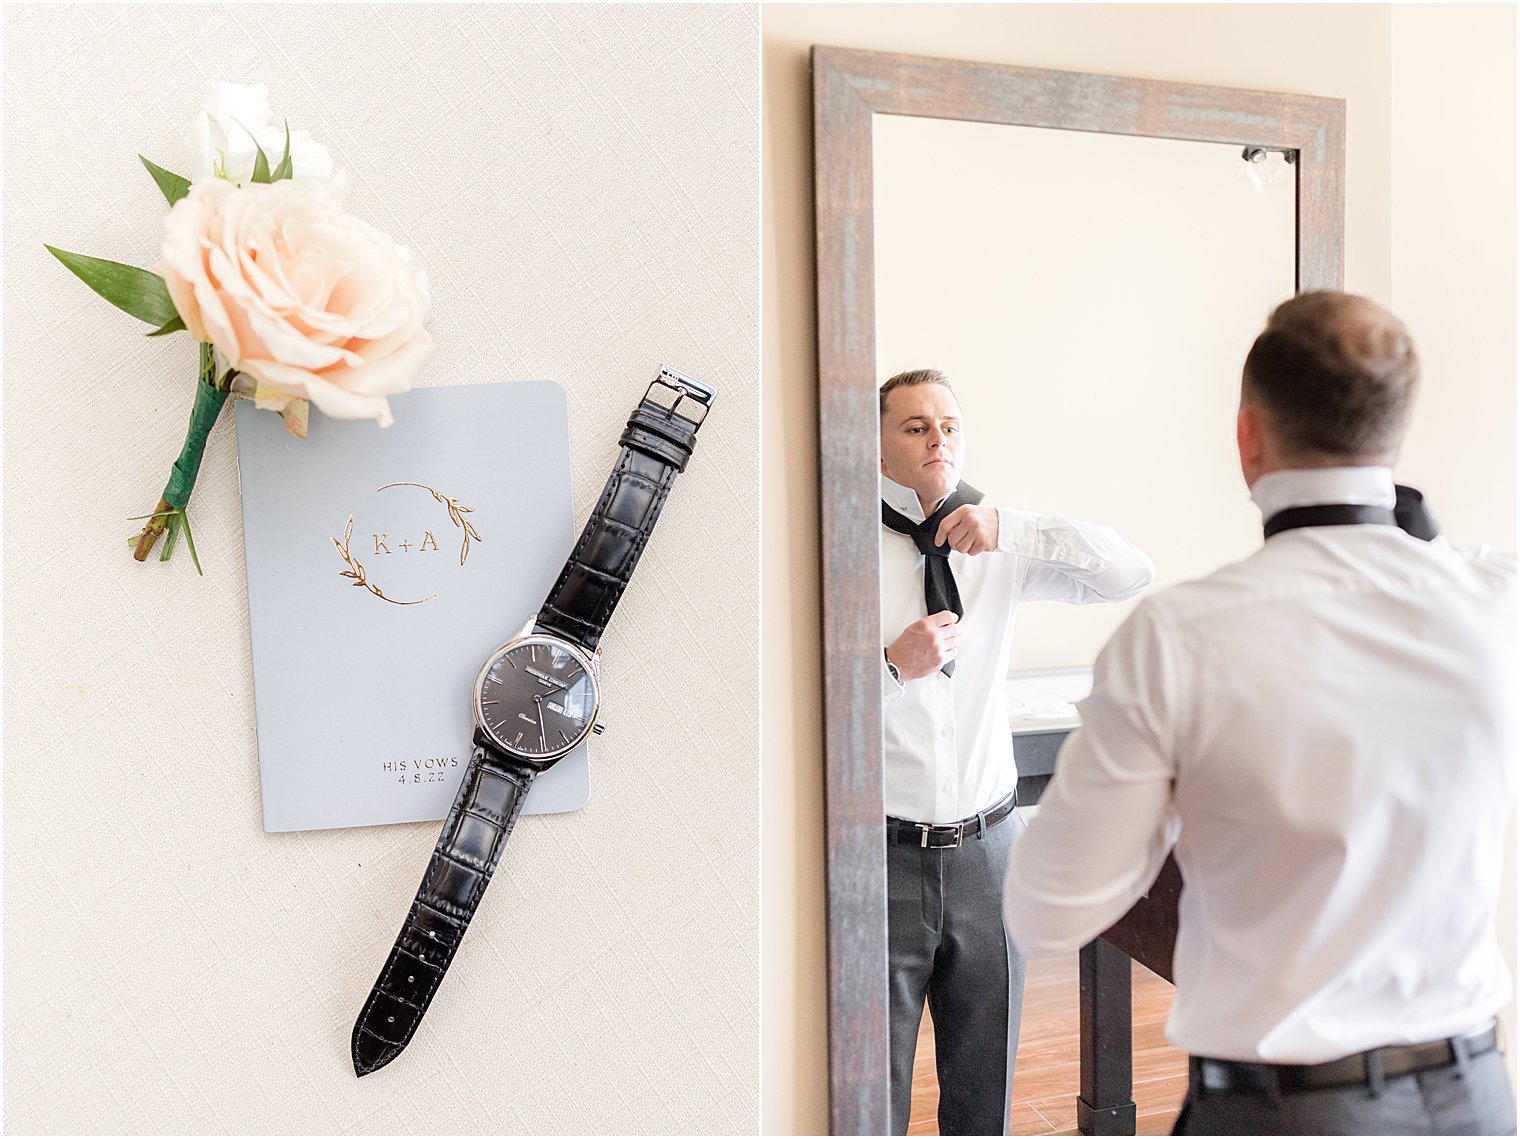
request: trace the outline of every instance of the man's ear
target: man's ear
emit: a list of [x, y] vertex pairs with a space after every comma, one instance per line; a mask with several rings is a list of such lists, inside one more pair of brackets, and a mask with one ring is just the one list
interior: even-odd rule
[[1237, 414], [1236, 434], [1242, 472], [1248, 485], [1254, 482], [1265, 463], [1266, 442], [1262, 415], [1259, 409], [1248, 403], [1242, 403]]
[[880, 459], [880, 474], [884, 476], [888, 473], [884, 457]]

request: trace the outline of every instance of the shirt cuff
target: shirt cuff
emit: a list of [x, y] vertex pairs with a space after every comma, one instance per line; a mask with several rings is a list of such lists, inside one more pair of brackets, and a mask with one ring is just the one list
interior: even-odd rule
[[1040, 546], [1038, 522], [1040, 515], [1032, 512], [1000, 507], [997, 510], [999, 521], [997, 548], [1000, 552], [1036, 556]]

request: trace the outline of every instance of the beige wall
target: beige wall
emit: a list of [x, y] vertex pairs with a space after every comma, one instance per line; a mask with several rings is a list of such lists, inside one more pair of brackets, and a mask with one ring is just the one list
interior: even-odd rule
[[[1423, 390], [1398, 469], [1406, 481], [1425, 489], [1451, 537], [1516, 550], [1516, 136], [1515, 7], [1464, 6], [1456, 11], [1421, 5], [1394, 7], [1392, 14], [1392, 282], [1390, 304], [1409, 324], [1424, 359]], [[1515, 822], [1512, 818], [1499, 930], [1513, 976], [1516, 972]], [[1515, 1042], [1516, 1010], [1513, 1000], [1504, 1018], [1505, 1039]], [[1518, 1050], [1510, 1043], [1509, 1063], [1514, 1074]]]
[[[763, 504], [763, 848], [763, 1128], [770, 1133], [819, 1133], [827, 1128], [818, 610], [816, 389], [812, 273], [810, 125], [807, 48], [816, 43], [1339, 97], [1347, 99], [1346, 287], [1391, 304], [1408, 319], [1422, 347], [1428, 378], [1400, 474], [1427, 487], [1451, 537], [1515, 547], [1514, 12], [1509, 7], [1267, 6], [779, 6], [765, 7], [763, 35]], [[1503, 919], [1507, 946], [1515, 939], [1512, 903]]]
[[1426, 490], [1450, 536], [1515, 550], [1516, 85], [1514, 6], [1464, 6], [1459, 9], [1395, 5], [1392, 14], [1392, 282], [1388, 302], [1410, 325], [1424, 360], [1423, 391], [1400, 464], [1401, 475]]

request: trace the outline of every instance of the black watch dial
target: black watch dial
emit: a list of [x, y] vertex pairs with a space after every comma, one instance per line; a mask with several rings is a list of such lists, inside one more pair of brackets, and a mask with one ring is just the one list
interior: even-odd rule
[[478, 715], [487, 732], [507, 751], [531, 759], [551, 759], [564, 755], [585, 737], [595, 723], [597, 692], [583, 657], [550, 637], [530, 637], [514, 643], [493, 659], [482, 675], [478, 688]]

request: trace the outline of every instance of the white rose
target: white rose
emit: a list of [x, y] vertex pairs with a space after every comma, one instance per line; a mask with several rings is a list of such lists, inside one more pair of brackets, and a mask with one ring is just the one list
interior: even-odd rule
[[334, 195], [286, 181], [240, 187], [216, 178], [195, 184], [166, 217], [161, 259], [154, 269], [164, 280], [180, 316], [196, 339], [212, 343], [234, 368], [255, 381], [258, 406], [284, 409], [291, 400], [308, 399], [328, 415], [340, 418], [374, 418], [384, 427], [392, 422], [386, 396], [407, 391], [436, 347], [423, 325], [428, 309], [412, 259], [380, 231], [345, 213]]
[[[266, 84], [244, 85], [220, 82], [208, 98], [204, 109], [193, 121], [186, 140], [190, 159], [190, 181], [195, 184], [218, 176], [242, 186], [252, 178], [256, 159], [255, 142], [264, 152], [272, 172], [285, 154], [285, 125], [272, 123]], [[332, 157], [324, 146], [314, 141], [306, 130], [291, 130], [290, 139], [293, 178], [300, 183], [341, 193], [347, 186], [343, 172], [335, 172]]]

